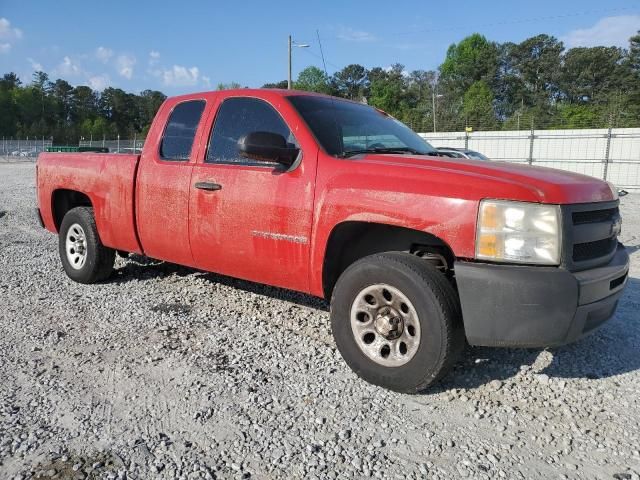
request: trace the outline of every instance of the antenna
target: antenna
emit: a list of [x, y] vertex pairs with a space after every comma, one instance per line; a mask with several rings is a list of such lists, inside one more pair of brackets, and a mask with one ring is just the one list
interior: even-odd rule
[[[344, 155], [344, 147], [341, 129], [339, 125], [336, 117], [336, 113], [335, 102], [333, 95], [330, 96], [332, 108], [332, 117], [334, 122], [335, 130], [337, 137], [337, 142]], [[316, 31], [324, 70], [327, 81], [329, 80], [329, 76], [327, 70], [320, 37], [318, 28]]]
[[328, 80], [328, 74], [324, 57], [323, 50], [319, 33], [319, 32], [318, 28], [316, 31], [322, 60], [323, 64], [324, 71], [327, 78]]

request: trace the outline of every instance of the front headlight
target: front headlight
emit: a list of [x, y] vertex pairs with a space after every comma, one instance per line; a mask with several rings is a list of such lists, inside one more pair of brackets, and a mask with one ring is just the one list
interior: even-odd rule
[[476, 237], [476, 258], [491, 261], [533, 264], [558, 265], [560, 261], [560, 215], [558, 206], [499, 200], [483, 200], [480, 204]]

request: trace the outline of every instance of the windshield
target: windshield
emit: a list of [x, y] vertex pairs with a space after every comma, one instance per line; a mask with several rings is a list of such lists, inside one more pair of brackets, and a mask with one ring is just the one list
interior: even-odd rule
[[344, 157], [354, 154], [367, 152], [376, 153], [387, 153], [404, 152], [423, 155], [437, 155], [436, 150], [427, 142], [402, 123], [390, 116], [370, 106], [326, 97], [298, 95], [286, 97], [303, 118], [323, 148], [331, 155]]

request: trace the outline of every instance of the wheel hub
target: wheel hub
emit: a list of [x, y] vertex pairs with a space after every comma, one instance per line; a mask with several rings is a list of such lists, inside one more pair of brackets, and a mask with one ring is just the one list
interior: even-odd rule
[[350, 312], [351, 328], [356, 344], [364, 355], [377, 364], [389, 367], [396, 367], [404, 365], [412, 359], [417, 352], [420, 344], [421, 335], [420, 322], [416, 311], [407, 295], [394, 286], [382, 283], [378, 283], [364, 287], [355, 297]]
[[77, 270], [81, 269], [85, 264], [87, 257], [87, 244], [86, 235], [81, 225], [76, 223], [76, 224], [71, 225], [67, 232], [65, 244], [65, 247], [67, 259], [71, 267]]
[[378, 310], [375, 321], [375, 328], [378, 333], [390, 341], [400, 337], [404, 329], [404, 323], [399, 313], [394, 309], [390, 307], [383, 307]]

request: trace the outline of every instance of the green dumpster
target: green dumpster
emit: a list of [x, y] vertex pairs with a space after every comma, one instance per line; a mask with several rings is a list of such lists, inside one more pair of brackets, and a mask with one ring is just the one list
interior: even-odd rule
[[106, 147], [79, 146], [78, 146], [51, 146], [46, 148], [46, 152], [63, 152], [67, 153], [80, 152], [109, 153], [109, 149]]

